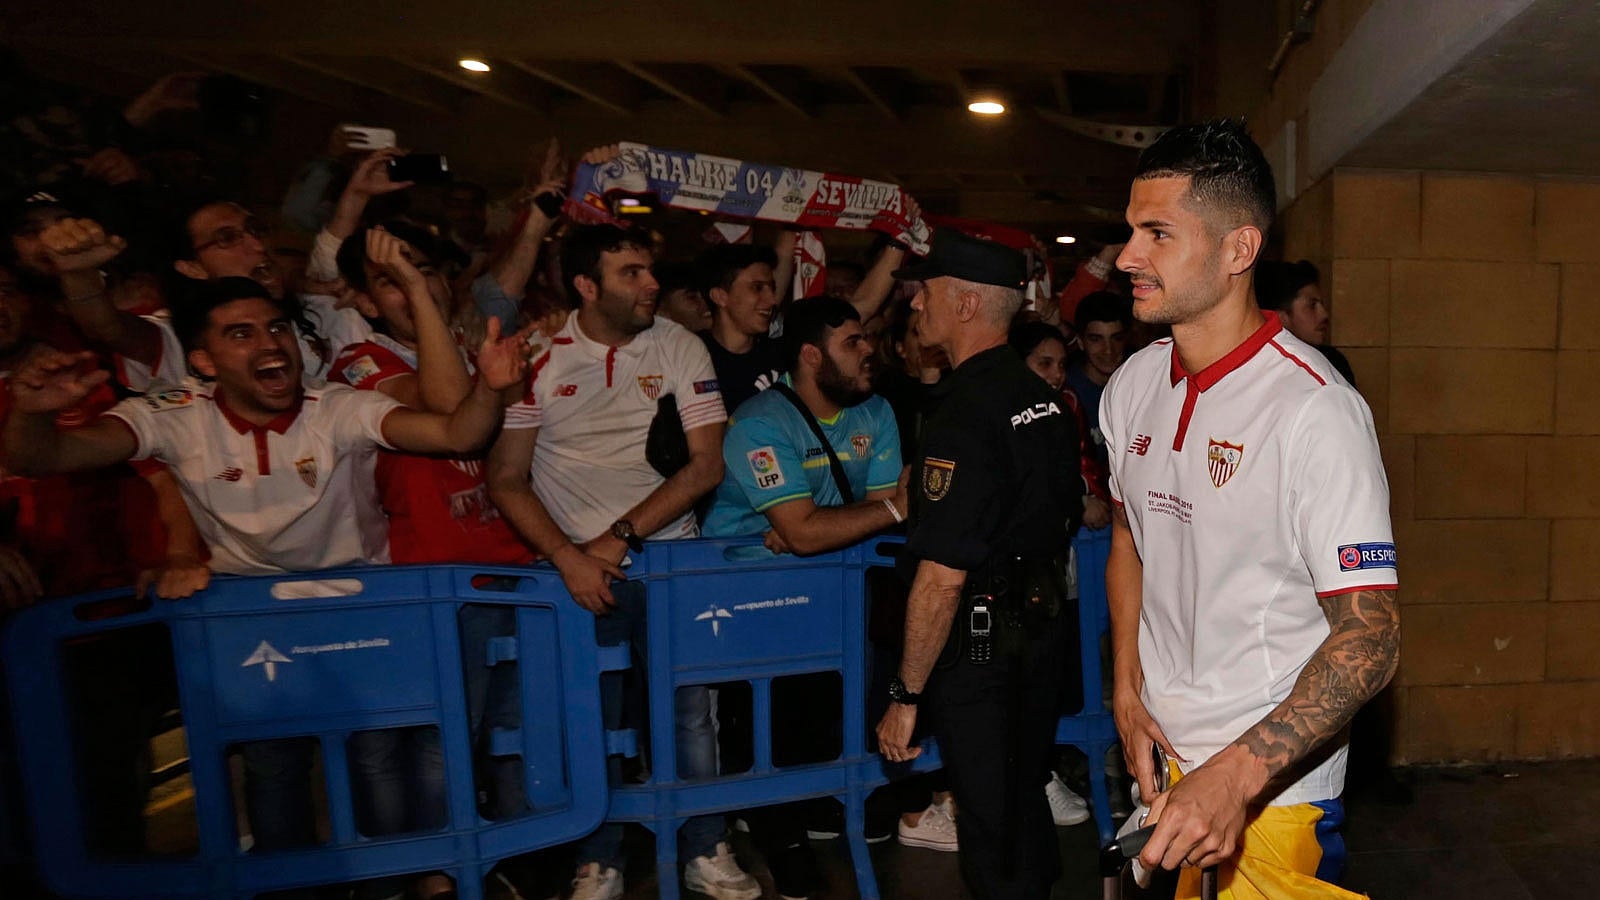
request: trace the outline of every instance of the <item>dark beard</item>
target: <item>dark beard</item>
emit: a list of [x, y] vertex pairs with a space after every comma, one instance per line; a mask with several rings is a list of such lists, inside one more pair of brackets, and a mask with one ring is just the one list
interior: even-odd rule
[[871, 396], [871, 391], [857, 389], [854, 378], [846, 378], [831, 356], [824, 352], [821, 366], [817, 375], [817, 386], [819, 391], [831, 402], [843, 407], [849, 407], [859, 404]]

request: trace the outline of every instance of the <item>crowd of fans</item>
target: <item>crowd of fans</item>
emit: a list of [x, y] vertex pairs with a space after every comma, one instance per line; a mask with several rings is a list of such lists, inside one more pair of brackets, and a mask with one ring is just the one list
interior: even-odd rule
[[[12, 608], [92, 589], [132, 584], [173, 600], [204, 590], [213, 574], [257, 575], [359, 564], [462, 562], [555, 565], [575, 601], [595, 614], [600, 639], [644, 645], [642, 597], [620, 567], [639, 541], [760, 534], [773, 552], [813, 554], [895, 529], [909, 514], [904, 473], [947, 362], [920, 345], [914, 287], [893, 278], [910, 250], [883, 238], [866, 260], [830, 264], [825, 297], [790, 301], [795, 234], [782, 231], [774, 242], [667, 247], [649, 230], [566, 223], [560, 207], [570, 168], [553, 141], [536, 176], [510, 200], [511, 226], [489, 229], [489, 192], [465, 181], [427, 187], [389, 178], [398, 150], [353, 151], [345, 129], [297, 175], [280, 209], [254, 209], [236, 199], [247, 151], [216, 151], [217, 136], [180, 140], [204, 80], [183, 74], [164, 79], [121, 110], [65, 99], [46, 84], [10, 97], [1, 127], [7, 236], [0, 259], [0, 596]], [[1015, 322], [1010, 343], [1080, 421], [1085, 527], [1108, 526], [1107, 449], [1097, 421], [1101, 389], [1126, 356], [1160, 336], [1133, 321], [1113, 243], [1075, 268], [1060, 294], [1038, 300]], [[369, 734], [350, 748], [365, 833], [378, 836], [439, 827], [446, 808], [437, 730], [403, 729]], [[255, 846], [268, 850], [315, 842], [310, 750], [302, 741], [244, 744], [246, 812]], [[675, 707], [680, 775], [734, 771], [750, 749], [729, 736], [750, 713], [747, 695], [681, 690]], [[808, 897], [822, 888], [805, 836], [836, 833], [822, 815], [747, 815], [783, 897]], [[758, 898], [761, 889], [730, 852], [723, 816], [692, 818], [681, 834], [686, 884], [715, 898]], [[1263, 264], [1259, 301], [1309, 344], [1326, 345], [1328, 316], [1312, 265]], [[958, 850], [948, 789], [936, 776], [899, 786], [889, 827], [909, 846]], [[621, 827], [607, 825], [578, 846], [571, 897], [619, 898], [624, 867]], [[481, 665], [468, 671], [474, 736], [518, 724], [519, 707]], [[517, 769], [487, 759], [486, 814], [511, 817], [527, 809]], [[356, 887], [362, 896], [446, 896], [452, 885], [439, 875]], [[1047, 789], [1059, 825], [1085, 820], [1088, 808], [1058, 774]], [[515, 623], [482, 610], [462, 630], [479, 647]], [[834, 460], [785, 456], [811, 441], [807, 417], [839, 452]], [[839, 712], [798, 692], [815, 737]], [[140, 849], [136, 822], [104, 837], [110, 850]], [[623, 716], [621, 680], [608, 684], [607, 716]], [[895, 629], [873, 629], [892, 655]]]

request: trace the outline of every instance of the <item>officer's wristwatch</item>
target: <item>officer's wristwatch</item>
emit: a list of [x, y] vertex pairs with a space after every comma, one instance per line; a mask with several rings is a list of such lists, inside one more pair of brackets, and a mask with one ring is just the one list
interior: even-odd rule
[[922, 694], [910, 692], [900, 677], [895, 676], [890, 679], [888, 687], [889, 696], [893, 702], [904, 705], [916, 706], [921, 698]]
[[611, 525], [610, 532], [612, 536], [623, 541], [633, 552], [643, 552], [643, 540], [637, 535], [631, 522], [626, 519], [620, 519]]

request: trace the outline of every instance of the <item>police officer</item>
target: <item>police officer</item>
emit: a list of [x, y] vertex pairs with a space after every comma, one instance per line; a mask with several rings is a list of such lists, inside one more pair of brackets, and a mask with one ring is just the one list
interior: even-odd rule
[[889, 761], [909, 761], [921, 752], [910, 745], [923, 709], [953, 783], [963, 875], [978, 900], [1045, 898], [1060, 871], [1058, 844], [1045, 792], [1060, 706], [1060, 677], [1077, 624], [1066, 596], [1065, 565], [1070, 529], [1082, 510], [1076, 426], [1053, 391], [1006, 345], [1009, 325], [1021, 305], [1026, 269], [1023, 255], [1010, 248], [945, 229], [935, 233], [928, 257], [894, 273], [897, 278], [922, 282], [912, 306], [919, 311], [922, 342], [944, 350], [955, 369], [937, 388], [937, 407], [927, 423], [914, 480], [907, 552], [917, 563], [908, 603], [903, 660], [890, 686], [890, 706], [877, 728], [880, 750]]

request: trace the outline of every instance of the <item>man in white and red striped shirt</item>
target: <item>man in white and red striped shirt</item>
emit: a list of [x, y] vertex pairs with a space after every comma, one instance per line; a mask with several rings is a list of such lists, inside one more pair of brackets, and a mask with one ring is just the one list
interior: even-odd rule
[[[504, 518], [526, 542], [557, 566], [575, 601], [597, 615], [597, 636], [603, 645], [626, 639], [644, 649], [643, 596], [634, 584], [609, 584], [626, 578], [619, 567], [630, 548], [642, 549], [641, 540], [696, 537], [692, 505], [722, 480], [721, 448], [726, 414], [709, 353], [696, 335], [655, 313], [659, 288], [652, 274], [649, 236], [601, 224], [573, 229], [563, 241], [561, 267], [569, 295], [578, 308], [531, 368], [524, 397], [506, 411], [503, 431], [489, 455], [489, 494]], [[753, 900], [761, 895], [759, 884], [737, 866], [726, 844], [721, 816], [697, 816], [683, 825], [680, 845], [688, 887], [719, 900]], [[678, 775], [692, 777], [715, 775], [715, 737], [707, 688], [679, 690], [676, 708]], [[621, 827], [608, 823], [581, 844], [573, 896], [609, 900], [623, 896]], [[672, 466], [646, 456], [650, 433], [670, 394], [682, 426], [666, 425], [672, 439], [687, 448]], [[607, 727], [615, 727], [621, 710], [620, 688], [608, 680]]]

